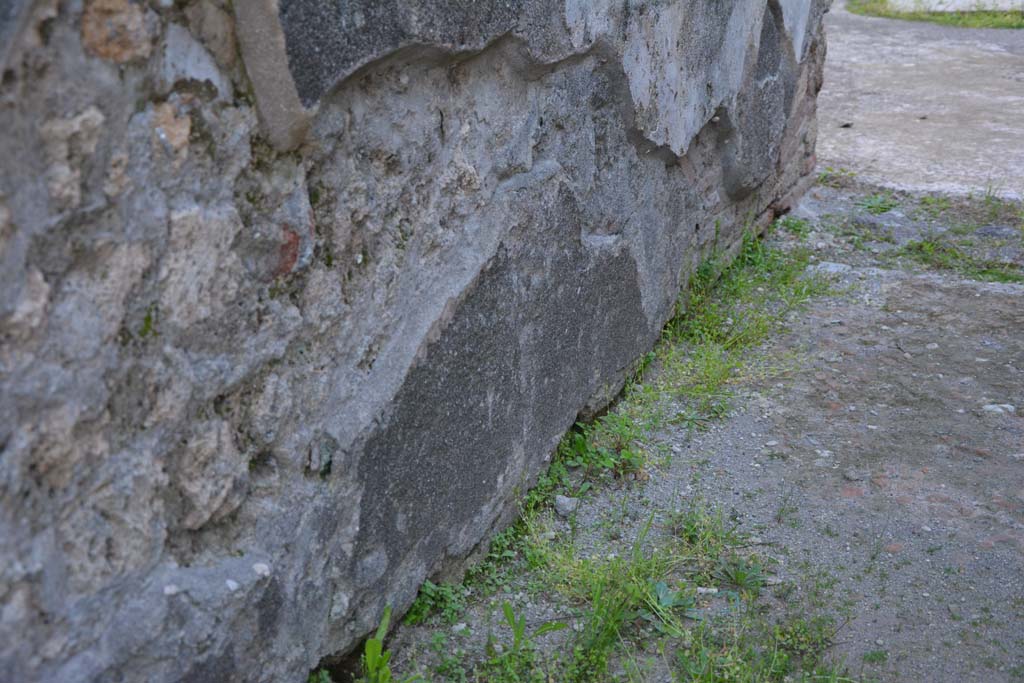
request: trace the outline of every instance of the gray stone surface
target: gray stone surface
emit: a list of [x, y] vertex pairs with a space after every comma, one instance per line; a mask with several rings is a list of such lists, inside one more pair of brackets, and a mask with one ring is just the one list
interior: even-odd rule
[[[712, 250], [732, 248], [746, 224], [762, 224], [801, 190], [814, 163], [815, 105], [824, 54], [820, 23], [825, 2], [553, 2], [403, 3], [388, 17], [368, 3], [353, 43], [356, 4], [281, 2], [281, 25], [260, 4], [215, 0], [171, 3], [94, 0], [57, 5], [34, 2], [0, 81], [0, 599], [0, 668], [14, 680], [125, 681], [297, 681], [324, 656], [345, 652], [374, 627], [387, 603], [403, 611], [425, 578], [456, 571], [479, 544], [514, 515], [516, 494], [535, 477], [576, 414], [604, 406], [658, 335], [691, 268]], [[310, 11], [335, 11], [333, 24]], [[273, 55], [288, 51], [288, 72]]]
[[0, 67], [4, 64], [9, 47], [12, 43], [20, 25], [20, 19], [28, 3], [23, 0], [0, 0]]

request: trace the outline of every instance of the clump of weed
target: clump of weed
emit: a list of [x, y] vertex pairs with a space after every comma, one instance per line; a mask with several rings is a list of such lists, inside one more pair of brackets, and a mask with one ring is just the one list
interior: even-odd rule
[[721, 557], [733, 549], [745, 543], [745, 539], [738, 531], [735, 524], [728, 522], [722, 512], [698, 501], [694, 501], [685, 508], [677, 510], [670, 514], [667, 521], [668, 531], [678, 540], [678, 554], [685, 560], [687, 574], [694, 580], [704, 584], [712, 582]]
[[934, 220], [952, 209], [952, 202], [949, 197], [941, 195], [927, 195], [920, 198], [919, 203], [919, 211], [928, 218]]
[[899, 202], [892, 192], [881, 192], [863, 198], [857, 202], [857, 206], [862, 209], [873, 215], [880, 215], [888, 212], [899, 206]]
[[908, 242], [899, 253], [932, 268], [957, 272], [969, 278], [983, 281], [1017, 283], [1024, 282], [1024, 272], [1013, 265], [994, 260], [980, 259], [937, 237]]
[[505, 585], [509, 582], [508, 572], [519, 557], [526, 544], [527, 530], [531, 517], [524, 516], [511, 526], [496, 535], [491, 539], [487, 553], [482, 561], [470, 568], [466, 575], [465, 585], [478, 589], [484, 595], [492, 593]]
[[652, 517], [639, 533], [628, 556], [599, 559], [571, 559], [563, 564], [556, 584], [564, 594], [585, 606], [580, 631], [573, 645], [571, 658], [564, 665], [563, 680], [582, 681], [602, 680], [612, 656], [641, 624], [666, 637], [679, 638], [685, 635], [686, 629], [683, 620], [694, 616], [695, 598], [692, 590], [672, 586], [670, 577], [680, 569], [681, 558], [667, 548], [649, 549], [645, 542], [652, 523]]
[[807, 220], [791, 216], [786, 216], [776, 221], [776, 226], [781, 228], [798, 238], [802, 240], [807, 238], [812, 231], [812, 226]]
[[587, 477], [603, 474], [619, 477], [638, 473], [643, 467], [645, 460], [640, 444], [644, 434], [640, 426], [630, 415], [620, 412], [610, 412], [589, 425], [581, 423], [560, 443], [558, 455], [561, 461], [569, 468], [583, 468]]
[[[394, 678], [390, 666], [391, 653], [384, 648], [384, 640], [386, 636], [391, 616], [391, 607], [387, 606], [384, 611], [381, 622], [374, 636], [367, 639], [361, 659], [362, 674], [356, 683], [399, 683], [398, 679]], [[401, 679], [401, 683], [413, 683], [423, 680], [418, 676], [412, 676]]]
[[666, 326], [658, 351], [660, 374], [650, 382], [656, 390], [637, 397], [642, 401], [653, 396], [672, 399], [684, 409], [675, 415], [678, 420], [698, 425], [721, 417], [727, 412], [732, 393], [730, 385], [751, 368], [752, 351], [781, 328], [786, 315], [813, 296], [828, 291], [828, 282], [822, 278], [806, 276], [810, 253], [802, 248], [786, 252], [770, 246], [750, 233], [744, 238], [740, 252], [730, 265], [725, 266], [719, 258], [711, 258], [702, 265], [691, 279], [690, 285], [677, 302], [676, 313]]
[[731, 586], [740, 591], [756, 597], [767, 581], [760, 562], [753, 558], [744, 558], [736, 556], [729, 556], [721, 559], [717, 568], [714, 573], [715, 578], [724, 584]]
[[[507, 646], [499, 648], [497, 643], [493, 638], [489, 638], [486, 648], [488, 658], [479, 668], [477, 673], [480, 680], [518, 681], [543, 683], [548, 680], [545, 663], [540, 661], [536, 640], [546, 634], [568, 628], [564, 622], [546, 622], [528, 634], [525, 615], [517, 615], [511, 603], [504, 601], [501, 606], [504, 622], [511, 634], [511, 641]], [[546, 662], [550, 667], [554, 662]]]
[[465, 609], [465, 590], [463, 586], [443, 583], [435, 584], [430, 581], [426, 581], [421, 588], [419, 594], [406, 614], [404, 622], [409, 625], [415, 625], [425, 623], [432, 615], [437, 614], [447, 623], [454, 624]]
[[774, 631], [775, 640], [779, 648], [813, 664], [817, 664], [823, 652], [831, 645], [835, 632], [835, 625], [834, 620], [831, 616], [818, 615], [809, 618], [801, 616], [793, 618], [786, 622], [775, 626]]
[[690, 641], [677, 652], [678, 680], [690, 683], [787, 683], [819, 681], [845, 682], [850, 681], [843, 668], [822, 663], [822, 655], [830, 643], [829, 633], [816, 631], [818, 625], [802, 621], [771, 627], [754, 617], [720, 624], [704, 623], [694, 629]]
[[818, 175], [817, 182], [821, 185], [834, 188], [839, 188], [851, 185], [856, 177], [855, 172], [842, 168], [827, 167]]

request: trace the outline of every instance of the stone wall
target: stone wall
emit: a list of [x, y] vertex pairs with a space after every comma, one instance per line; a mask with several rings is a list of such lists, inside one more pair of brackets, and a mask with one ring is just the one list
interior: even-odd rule
[[406, 609], [423, 579], [453, 570], [514, 513], [516, 497], [542, 469], [558, 439], [577, 417], [609, 402], [638, 358], [652, 346], [693, 266], [712, 251], [735, 246], [745, 225], [763, 225], [801, 189], [814, 165], [815, 105], [824, 54], [819, 0], [237, 0], [3, 0], [0, 11], [0, 671], [16, 681], [300, 681], [323, 656], [346, 651], [375, 626], [386, 603]]

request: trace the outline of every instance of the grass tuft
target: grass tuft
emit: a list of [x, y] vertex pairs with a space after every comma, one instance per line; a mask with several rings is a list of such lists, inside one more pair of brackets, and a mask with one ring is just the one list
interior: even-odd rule
[[424, 623], [434, 615], [439, 615], [443, 621], [449, 624], [453, 624], [457, 622], [465, 607], [465, 592], [463, 586], [448, 584], [435, 584], [430, 581], [426, 581], [421, 588], [418, 596], [406, 614], [404, 621], [407, 625], [415, 625]]
[[899, 206], [899, 202], [891, 192], [881, 192], [864, 198], [857, 203], [858, 207], [873, 215], [880, 215], [888, 212]]
[[943, 25], [968, 28], [1024, 29], [1024, 10], [983, 10], [944, 12], [931, 11], [920, 9], [906, 11], [894, 9], [888, 0], [849, 0], [847, 7], [852, 13], [879, 17], [917, 21], [926, 21]]
[[936, 269], [954, 271], [968, 278], [987, 282], [1024, 283], [1024, 273], [1014, 265], [995, 260], [987, 260], [978, 258], [937, 237], [908, 242], [903, 248], [900, 253], [922, 264]]

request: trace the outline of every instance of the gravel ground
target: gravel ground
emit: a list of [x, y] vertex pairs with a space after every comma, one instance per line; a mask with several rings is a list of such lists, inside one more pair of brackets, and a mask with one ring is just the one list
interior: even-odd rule
[[[800, 368], [772, 386], [756, 387], [738, 414], [685, 444], [682, 456], [708, 462], [698, 490], [706, 499], [727, 502], [745, 526], [757, 530], [779, 556], [781, 578], [802, 561], [828, 570], [839, 580], [837, 592], [852, 603], [851, 619], [839, 634], [834, 652], [858, 672], [886, 681], [1024, 681], [1024, 289], [1022, 285], [969, 281], [947, 273], [917, 273], [871, 266], [871, 247], [884, 256], [888, 241], [851, 249], [835, 234], [813, 235], [829, 243], [820, 251], [818, 268], [837, 275], [843, 294], [817, 301], [776, 344], [777, 352], [802, 351]], [[844, 195], [826, 190], [804, 204], [842, 210]], [[894, 214], [906, 240], [913, 237], [914, 223]], [[881, 665], [863, 664], [868, 652], [886, 652]], [[932, 225], [918, 225], [923, 234], [933, 234]], [[1017, 237], [1019, 255], [1024, 235]]]

